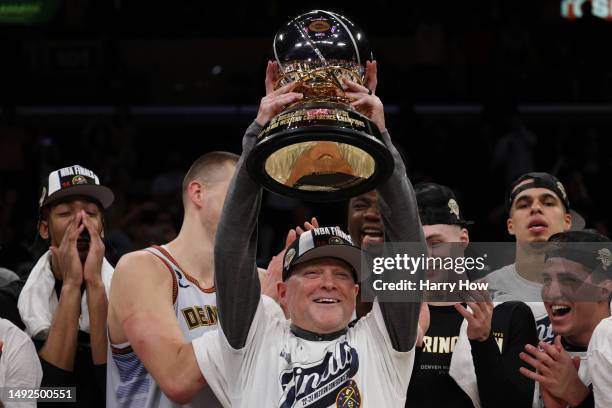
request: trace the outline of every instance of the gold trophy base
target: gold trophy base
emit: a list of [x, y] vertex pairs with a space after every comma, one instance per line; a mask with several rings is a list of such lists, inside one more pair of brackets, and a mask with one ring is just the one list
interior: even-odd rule
[[384, 144], [378, 127], [365, 116], [340, 103], [320, 102], [311, 102], [292, 107], [276, 116], [266, 124], [258, 136], [256, 144], [247, 160], [250, 175], [265, 188], [275, 193], [307, 201], [324, 202], [344, 200], [374, 189], [391, 175], [393, 158]]

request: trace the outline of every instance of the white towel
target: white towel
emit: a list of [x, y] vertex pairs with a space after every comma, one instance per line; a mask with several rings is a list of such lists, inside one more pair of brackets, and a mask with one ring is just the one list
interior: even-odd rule
[[[18, 307], [22, 321], [25, 325], [25, 332], [32, 338], [43, 340], [47, 338], [48, 332], [58, 305], [58, 299], [54, 289], [55, 279], [50, 264], [51, 254], [48, 250], [38, 261], [32, 270], [22, 290], [18, 300]], [[81, 314], [79, 320], [79, 329], [89, 334], [89, 317], [86, 293], [84, 291], [81, 302]], [[110, 289], [110, 285], [114, 269], [107, 260], [103, 258], [102, 269], [102, 278], [105, 288], [107, 299]]]

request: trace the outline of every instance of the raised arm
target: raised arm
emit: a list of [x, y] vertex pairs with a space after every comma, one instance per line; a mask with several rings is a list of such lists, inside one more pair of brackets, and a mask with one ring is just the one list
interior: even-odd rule
[[[384, 130], [382, 134], [384, 142], [391, 152], [394, 159], [394, 170], [388, 181], [380, 185], [377, 190], [380, 196], [379, 203], [385, 228], [386, 241], [391, 242], [414, 242], [420, 244], [421, 249], [418, 254], [413, 255], [427, 254], [427, 249], [418, 212], [416, 197], [412, 186], [406, 174], [406, 170], [402, 159], [399, 153], [392, 143], [388, 132]], [[418, 298], [414, 298], [414, 301], [394, 302], [381, 302], [380, 305], [384, 320], [395, 350], [400, 351], [409, 351], [415, 343], [417, 336], [417, 329], [422, 297], [418, 292]], [[417, 282], [424, 276], [421, 269], [414, 274], [412, 279]]]
[[281, 110], [285, 106], [301, 98], [301, 94], [291, 92], [295, 84], [290, 84], [273, 91], [273, 78], [276, 66], [269, 62], [266, 74], [266, 95], [261, 101], [257, 118], [248, 128], [243, 139], [243, 151], [227, 193], [223, 210], [217, 230], [215, 244], [215, 285], [217, 293], [217, 303], [220, 325], [229, 344], [236, 349], [242, 348], [245, 344], [249, 330], [255, 314], [260, 297], [260, 284], [255, 261], [257, 248], [257, 217], [259, 213], [262, 189], [247, 173], [246, 160], [255, 143], [257, 135], [263, 125]]
[[[365, 114], [379, 127], [385, 144], [393, 156], [393, 172], [390, 178], [377, 188], [381, 213], [384, 222], [386, 242], [414, 242], [420, 244], [422, 250], [416, 255], [427, 254], [427, 250], [418, 213], [417, 203], [415, 194], [407, 175], [403, 160], [395, 147], [385, 126], [383, 105], [379, 98], [374, 95], [370, 95], [369, 89], [346, 80], [348, 90], [347, 95], [355, 99], [352, 105]], [[416, 342], [419, 314], [421, 303], [421, 295], [417, 292], [418, 297], [412, 302], [381, 302], [380, 307], [384, 318], [385, 324], [395, 350], [404, 352], [411, 349]], [[412, 278], [418, 281], [423, 276], [421, 271], [417, 271]], [[375, 70], [376, 65], [368, 67], [369, 71]]]

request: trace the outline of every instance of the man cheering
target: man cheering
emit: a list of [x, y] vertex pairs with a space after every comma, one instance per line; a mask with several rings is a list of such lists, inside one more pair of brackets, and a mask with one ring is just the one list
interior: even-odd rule
[[[300, 99], [303, 95], [293, 92], [294, 83], [273, 91], [270, 81], [266, 81], [268, 94], [262, 100], [256, 121], [247, 130], [243, 143], [243, 153], [230, 187], [218, 229], [215, 250], [215, 274], [221, 330], [206, 334], [193, 342], [195, 354], [206, 380], [221, 400], [233, 407], [269, 406], [290, 407], [370, 406], [403, 407], [413, 364], [420, 302], [374, 303], [372, 312], [352, 327], [348, 327], [355, 308], [361, 264], [361, 252], [345, 233], [334, 227], [319, 228], [303, 233], [284, 254], [283, 281], [278, 284], [280, 301], [286, 308], [290, 321], [269, 316], [262, 302], [255, 261], [257, 242], [256, 231], [261, 189], [247, 173], [245, 162], [262, 126], [284, 106]], [[346, 81], [347, 96], [354, 99], [353, 106], [365, 113], [377, 124], [394, 158], [394, 172], [390, 179], [378, 187], [382, 205], [394, 209], [386, 212], [385, 226], [390, 242], [420, 242], [422, 254], [426, 251], [413, 189], [406, 176], [404, 165], [385, 128], [383, 104], [363, 86]], [[267, 73], [269, 79], [274, 67], [270, 63]], [[419, 270], [414, 278], [421, 278]]]

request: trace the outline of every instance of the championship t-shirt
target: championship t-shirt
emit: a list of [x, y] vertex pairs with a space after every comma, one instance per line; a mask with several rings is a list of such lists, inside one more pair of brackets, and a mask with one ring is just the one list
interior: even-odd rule
[[423, 340], [423, 347], [415, 364], [407, 395], [407, 406], [418, 407], [429, 407], [472, 408], [473, 404], [471, 400], [449, 374], [449, 370], [452, 354], [459, 335], [461, 325], [464, 319], [457, 311], [454, 306], [436, 306], [430, 305], [430, 326]]
[[199, 366], [207, 382], [224, 406], [241, 407], [317, 408], [340, 407], [366, 407], [385, 408], [404, 407], [414, 359], [414, 348], [407, 352], [399, 352], [393, 349], [378, 303], [374, 303], [372, 311], [339, 337], [328, 341], [314, 341], [301, 338], [292, 333], [289, 320], [272, 317], [260, 299], [244, 348], [234, 350], [227, 341], [222, 330], [207, 333], [192, 342]]

